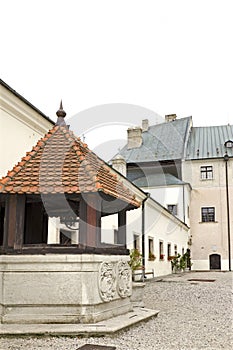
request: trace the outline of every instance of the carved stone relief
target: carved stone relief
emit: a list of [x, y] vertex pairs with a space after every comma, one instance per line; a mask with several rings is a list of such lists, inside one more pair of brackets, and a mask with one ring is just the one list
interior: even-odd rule
[[112, 263], [107, 262], [103, 262], [100, 266], [99, 275], [99, 292], [101, 297], [104, 302], [108, 302], [112, 300], [116, 294], [116, 266]]
[[131, 296], [132, 292], [132, 279], [131, 270], [128, 263], [125, 261], [121, 261], [117, 263], [117, 291], [121, 298], [125, 298]]

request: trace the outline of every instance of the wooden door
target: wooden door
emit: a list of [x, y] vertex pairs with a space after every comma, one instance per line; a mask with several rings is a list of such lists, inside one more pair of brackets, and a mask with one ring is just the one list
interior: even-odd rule
[[218, 254], [212, 254], [212, 256], [211, 254], [209, 258], [210, 260], [210, 270], [214, 269], [215, 270], [221, 270], [221, 256]]

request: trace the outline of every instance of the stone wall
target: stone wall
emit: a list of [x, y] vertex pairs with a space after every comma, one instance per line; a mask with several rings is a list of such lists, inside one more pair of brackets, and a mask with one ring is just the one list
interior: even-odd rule
[[90, 254], [62, 255], [42, 255], [0, 256], [0, 309], [1, 323], [94, 323], [115, 316], [126, 313], [132, 310], [132, 305], [130, 299], [132, 292], [132, 282], [131, 271], [127, 263], [129, 256], [107, 256]]

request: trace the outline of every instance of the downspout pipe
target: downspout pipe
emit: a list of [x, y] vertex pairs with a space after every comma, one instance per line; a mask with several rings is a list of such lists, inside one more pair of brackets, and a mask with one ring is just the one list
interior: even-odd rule
[[150, 193], [146, 193], [146, 197], [142, 202], [142, 229], [141, 227], [142, 235], [142, 266], [143, 270], [142, 277], [142, 281], [144, 281], [145, 275], [144, 276], [145, 268], [145, 203], [148, 198], [150, 198]]
[[185, 198], [185, 186], [183, 183], [182, 187], [182, 191], [183, 201], [183, 222], [186, 223], [186, 218], [185, 211], [186, 207]]
[[226, 195], [227, 213], [227, 225], [228, 243], [228, 251], [229, 267], [229, 271], [231, 271], [231, 243], [230, 226], [230, 218], [229, 201], [229, 196], [228, 179], [228, 163], [229, 157], [227, 153], [224, 156], [225, 166], [226, 184]]

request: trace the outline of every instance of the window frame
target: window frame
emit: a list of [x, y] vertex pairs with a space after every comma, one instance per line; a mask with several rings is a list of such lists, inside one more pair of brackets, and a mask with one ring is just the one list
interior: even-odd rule
[[154, 238], [152, 237], [148, 237], [148, 258], [149, 260], [153, 260], [155, 259], [154, 248]]
[[164, 252], [164, 243], [161, 239], [159, 242], [159, 260], [162, 261], [164, 260], [164, 255], [165, 257]]
[[[216, 222], [215, 215], [216, 217], [215, 207], [201, 207], [201, 221], [202, 223], [211, 222]], [[202, 220], [204, 219], [204, 215], [203, 211], [205, 210], [206, 212], [206, 218], [209, 220]], [[211, 209], [213, 214], [210, 213]], [[213, 220], [209, 218], [211, 218], [212, 216]]]
[[172, 245], [169, 241], [167, 244], [167, 258], [171, 257], [172, 255]]
[[133, 245], [134, 249], [136, 249], [140, 251], [140, 235], [136, 233], [133, 233]]
[[[213, 166], [211, 165], [206, 165], [204, 166], [200, 166], [200, 179], [203, 181], [207, 180], [213, 180]], [[202, 175], [205, 174], [205, 176]], [[208, 175], [211, 174], [210, 176]]]

